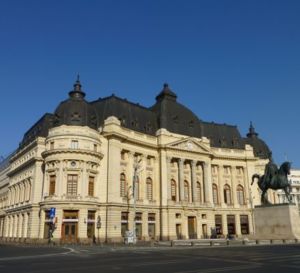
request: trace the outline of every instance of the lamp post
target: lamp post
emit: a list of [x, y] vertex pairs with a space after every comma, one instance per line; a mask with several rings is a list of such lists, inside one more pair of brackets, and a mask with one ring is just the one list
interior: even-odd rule
[[254, 214], [253, 199], [256, 197], [252, 197], [252, 192], [250, 187], [249, 192], [249, 199], [251, 208], [251, 212], [252, 224], [253, 234], [255, 234], [255, 227], [254, 218]]
[[136, 242], [136, 190], [137, 176], [138, 170], [140, 167], [141, 158], [139, 161], [136, 157], [134, 164], [133, 165], [134, 170], [133, 183], [133, 211], [134, 215], [133, 220], [133, 244], [137, 243]]
[[102, 216], [98, 215], [97, 220], [97, 224], [96, 225], [98, 233], [97, 235], [98, 239], [97, 237], [97, 242], [99, 245], [100, 240], [99, 236], [99, 232], [101, 227], [101, 217]]

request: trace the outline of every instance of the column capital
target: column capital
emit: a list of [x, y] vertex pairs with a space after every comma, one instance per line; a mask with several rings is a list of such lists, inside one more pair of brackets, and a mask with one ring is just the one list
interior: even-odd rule
[[178, 164], [183, 165], [184, 161], [185, 160], [181, 158], [177, 158]]
[[168, 163], [171, 163], [173, 157], [169, 156], [166, 157]]
[[191, 160], [190, 162], [192, 167], [195, 167], [196, 166], [198, 161], [194, 160]]

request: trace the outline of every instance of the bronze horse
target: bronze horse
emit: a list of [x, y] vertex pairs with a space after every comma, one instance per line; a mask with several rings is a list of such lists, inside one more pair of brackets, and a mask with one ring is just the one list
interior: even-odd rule
[[290, 204], [292, 202], [292, 198], [290, 194], [291, 190], [291, 186], [289, 182], [287, 177], [290, 173], [291, 163], [289, 162], [284, 162], [280, 167], [278, 171], [276, 169], [276, 171], [272, 177], [268, 177], [268, 174], [266, 177], [266, 171], [265, 174], [261, 176], [257, 174], [252, 175], [252, 180], [251, 185], [254, 183], [254, 179], [257, 178], [259, 182], [257, 182], [259, 187], [262, 191], [261, 198], [261, 203], [264, 204], [268, 204], [269, 202], [266, 196], [267, 191], [269, 188], [274, 190], [281, 189], [284, 191], [288, 201], [289, 201]]

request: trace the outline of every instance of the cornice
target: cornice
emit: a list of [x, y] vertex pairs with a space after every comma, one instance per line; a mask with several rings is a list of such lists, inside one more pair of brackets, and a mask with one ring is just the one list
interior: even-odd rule
[[45, 151], [42, 153], [42, 157], [45, 158], [51, 155], [62, 154], [66, 153], [77, 154], [82, 154], [94, 156], [100, 159], [102, 159], [104, 155], [102, 153], [93, 151], [92, 150], [80, 149], [74, 149], [68, 148], [70, 149], [54, 149]]
[[10, 177], [14, 175], [16, 173], [24, 169], [38, 161], [43, 162], [43, 159], [40, 157], [34, 157], [30, 159], [26, 162], [12, 170], [7, 173], [7, 176]]

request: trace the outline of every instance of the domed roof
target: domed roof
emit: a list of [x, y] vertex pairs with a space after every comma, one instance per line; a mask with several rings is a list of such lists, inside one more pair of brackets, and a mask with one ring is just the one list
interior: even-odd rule
[[66, 100], [60, 103], [58, 107], [56, 108], [55, 113], [54, 126], [66, 125], [83, 126], [88, 126], [94, 129], [97, 129], [97, 117], [96, 112], [93, 106], [88, 103], [84, 98], [85, 94], [81, 89], [81, 84], [79, 80], [79, 75], [74, 85], [74, 89], [69, 92], [69, 98]]
[[245, 142], [253, 147], [255, 156], [263, 159], [267, 159], [270, 157], [271, 153], [271, 151], [265, 142], [259, 138], [258, 137], [258, 133], [255, 132], [255, 128], [253, 126], [251, 121], [250, 125], [249, 132], [247, 135], [247, 138], [245, 138]]
[[159, 128], [164, 128], [171, 132], [191, 136], [197, 137], [201, 137], [201, 128], [200, 121], [196, 115], [190, 110], [181, 104], [177, 102], [177, 95], [169, 88], [168, 84], [164, 84], [163, 89], [156, 98], [156, 104], [149, 109], [156, 113], [158, 120], [159, 124]]

